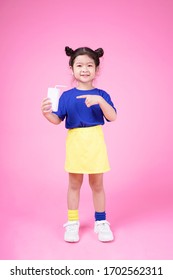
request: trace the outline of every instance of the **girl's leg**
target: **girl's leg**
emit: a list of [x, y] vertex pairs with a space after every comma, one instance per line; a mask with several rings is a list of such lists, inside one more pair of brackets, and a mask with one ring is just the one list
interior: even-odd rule
[[92, 190], [93, 199], [94, 207], [96, 212], [101, 212], [105, 211], [105, 194], [103, 184], [103, 174], [101, 173], [99, 174], [89, 174], [89, 183]]
[[68, 242], [78, 242], [79, 240], [79, 216], [78, 211], [80, 194], [80, 190], [83, 180], [83, 175], [81, 174], [77, 174], [69, 173], [69, 183], [67, 196], [68, 214], [68, 222], [64, 225], [65, 229], [65, 231], [64, 240]]
[[89, 183], [92, 190], [94, 207], [95, 209], [95, 225], [94, 230], [98, 235], [98, 237], [99, 241], [106, 242], [111, 241], [114, 239], [113, 234], [110, 228], [110, 224], [106, 221], [105, 202], [105, 194], [103, 184], [103, 174], [90, 174], [89, 177]]
[[79, 206], [80, 190], [83, 180], [83, 174], [79, 174], [69, 173], [69, 183], [67, 197], [67, 201], [68, 209], [73, 210], [78, 209]]

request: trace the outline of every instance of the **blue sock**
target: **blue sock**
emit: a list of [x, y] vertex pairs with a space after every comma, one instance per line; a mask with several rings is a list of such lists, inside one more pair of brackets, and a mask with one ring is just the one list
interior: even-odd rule
[[106, 219], [106, 215], [105, 211], [103, 212], [95, 212], [95, 221], [107, 220]]

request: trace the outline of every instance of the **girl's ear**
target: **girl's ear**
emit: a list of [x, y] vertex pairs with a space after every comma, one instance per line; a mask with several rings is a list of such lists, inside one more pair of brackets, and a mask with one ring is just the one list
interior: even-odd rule
[[96, 73], [100, 72], [99, 71], [99, 66], [97, 66], [96, 69]]
[[96, 75], [96, 78], [99, 77], [100, 73], [100, 67], [98, 65], [96, 68], [96, 73], [95, 71]]
[[74, 75], [73, 68], [72, 66], [69, 66], [69, 68], [71, 72], [72, 75]]

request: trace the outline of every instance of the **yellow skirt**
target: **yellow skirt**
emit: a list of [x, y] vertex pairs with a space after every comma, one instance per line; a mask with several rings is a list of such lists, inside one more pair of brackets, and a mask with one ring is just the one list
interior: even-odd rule
[[65, 170], [70, 173], [87, 174], [92, 174], [103, 173], [109, 171], [110, 169], [107, 152], [103, 131], [101, 125], [97, 126], [80, 128], [69, 129], [66, 140], [66, 153]]

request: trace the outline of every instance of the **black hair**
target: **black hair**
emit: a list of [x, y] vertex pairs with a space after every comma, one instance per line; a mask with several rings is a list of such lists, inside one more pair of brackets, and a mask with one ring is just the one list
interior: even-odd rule
[[90, 48], [86, 47], [82, 47], [78, 48], [75, 50], [71, 49], [70, 47], [66, 46], [65, 49], [66, 55], [69, 56], [70, 56], [69, 65], [73, 67], [74, 61], [77, 56], [82, 55], [87, 55], [94, 60], [96, 67], [99, 66], [100, 62], [100, 60], [99, 58], [103, 56], [104, 52], [102, 48], [99, 48], [95, 50], [93, 50]]

